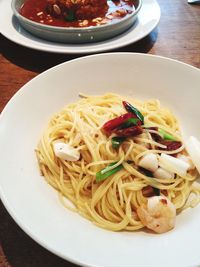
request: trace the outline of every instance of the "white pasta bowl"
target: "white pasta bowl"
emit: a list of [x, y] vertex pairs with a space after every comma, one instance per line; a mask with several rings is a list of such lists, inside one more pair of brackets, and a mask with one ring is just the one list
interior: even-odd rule
[[23, 28], [32, 34], [36, 36], [46, 40], [64, 43], [86, 43], [102, 41], [111, 38], [120, 34], [129, 29], [136, 21], [139, 10], [140, 11], [142, 4], [142, 0], [135, 0], [135, 10], [130, 14], [129, 14], [117, 21], [109, 23], [104, 25], [79, 28], [71, 27], [62, 27], [46, 25], [41, 23], [36, 22], [25, 17], [21, 15], [19, 11], [25, 0], [12, 0], [12, 7], [13, 13], [16, 17]]
[[200, 139], [200, 126], [199, 121], [200, 107], [199, 103], [200, 95], [200, 70], [186, 64], [173, 60], [157, 56], [129, 53], [110, 53], [79, 58], [57, 66], [39, 75], [22, 87], [6, 106], [0, 117], [0, 197], [8, 211], [20, 227], [32, 238], [44, 247], [64, 259], [78, 264], [82, 266], [105, 267], [138, 266], [143, 267], [151, 265], [155, 267], [161, 266], [180, 267], [199, 266], [200, 262], [199, 246], [200, 240], [200, 205], [192, 209], [188, 209], [177, 216], [176, 228], [164, 234], [151, 234], [141, 230], [136, 232], [112, 232], [99, 228], [81, 216], [64, 208], [60, 202], [56, 191], [48, 185], [40, 174], [34, 150], [49, 119], [54, 113], [62, 109], [66, 104], [78, 100], [79, 92], [94, 95], [112, 92], [132, 96], [139, 99], [158, 98], [162, 105], [169, 107], [180, 120], [182, 127], [185, 136], [193, 135]]

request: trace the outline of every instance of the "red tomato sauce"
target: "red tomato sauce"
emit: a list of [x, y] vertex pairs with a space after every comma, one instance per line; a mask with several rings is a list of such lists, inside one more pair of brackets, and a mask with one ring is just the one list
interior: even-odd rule
[[25, 17], [36, 22], [44, 24], [53, 26], [68, 27], [84, 27], [104, 25], [120, 19], [134, 12], [135, 9], [133, 0], [114, 0], [116, 1], [108, 0], [107, 3], [108, 7], [104, 15], [102, 17], [102, 10], [98, 13], [96, 18], [91, 19], [87, 19], [68, 21], [63, 18], [59, 18], [52, 15], [48, 13], [47, 8], [47, 0], [26, 0], [22, 6], [20, 10], [20, 14]]

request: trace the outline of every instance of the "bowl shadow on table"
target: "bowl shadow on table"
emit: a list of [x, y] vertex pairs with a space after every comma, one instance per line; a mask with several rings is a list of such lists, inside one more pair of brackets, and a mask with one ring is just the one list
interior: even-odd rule
[[[35, 50], [21, 46], [10, 41], [1, 35], [0, 36], [0, 40], [1, 44], [0, 51], [5, 58], [14, 64], [25, 69], [39, 73], [44, 71], [56, 65], [69, 60], [86, 55], [87, 54], [64, 54], [52, 53]], [[126, 46], [113, 50], [106, 51], [105, 53], [110, 52], [129, 52], [144, 53], [148, 53], [151, 49], [155, 43], [157, 39], [157, 29], [154, 29], [151, 33], [144, 38], [130, 45]]]
[[0, 216], [1, 220], [0, 227], [0, 266], [3, 267], [42, 267], [46, 266], [51, 267], [78, 267], [78, 266], [62, 259], [48, 251], [42, 247], [29, 237], [14, 221], [8, 213], [0, 200]]

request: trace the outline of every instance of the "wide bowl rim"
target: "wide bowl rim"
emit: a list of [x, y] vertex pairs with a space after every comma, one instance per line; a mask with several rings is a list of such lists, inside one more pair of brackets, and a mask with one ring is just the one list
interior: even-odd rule
[[[25, 17], [20, 14], [16, 7], [16, 2], [20, 0], [12, 0], [11, 5], [11, 7], [15, 16], [21, 21], [23, 21], [27, 24], [31, 24], [33, 27], [38, 28], [44, 29], [49, 31], [60, 32], [73, 32], [77, 33], [89, 31], [88, 32], [103, 30], [112, 27], [116, 25], [121, 24], [125, 21], [126, 21], [133, 17], [137, 16], [137, 15], [140, 10], [142, 6], [143, 0], [136, 0], [138, 1], [138, 5], [134, 12], [130, 14], [128, 14], [124, 17], [122, 18], [118, 21], [109, 23], [110, 24], [105, 24], [97, 26], [79, 27], [69, 27], [53, 26], [36, 22]], [[26, 0], [22, 0], [24, 1]]]
[[[140, 53], [120, 52], [113, 52], [111, 53], [107, 53], [97, 54], [86, 56], [79, 58], [73, 59], [69, 61], [61, 63], [45, 71], [28, 82], [23, 86], [20, 89], [11, 99], [5, 107], [0, 116], [0, 122], [2, 122], [6, 114], [9, 110], [16, 98], [21, 96], [24, 92], [29, 92], [27, 89], [27, 85], [35, 82], [43, 76], [44, 77], [49, 71], [53, 72], [60, 68], [64, 65], [70, 64], [74, 64], [74, 62], [80, 61], [84, 61], [89, 58], [97, 58], [104, 57], [109, 55], [116, 56], [124, 55], [128, 58], [132, 57], [133, 63], [136, 67], [134, 57], [146, 58], [165, 61], [169, 63], [170, 62], [174, 64], [177, 63], [184, 67], [183, 69], [187, 68], [189, 70], [191, 69], [199, 74], [200, 70], [198, 68], [183, 62], [181, 62], [175, 59], [171, 59], [163, 56], [147, 54]], [[0, 186], [0, 196], [4, 204], [11, 215], [22, 229], [34, 240], [40, 244], [45, 248], [57, 255], [65, 259], [75, 263], [84, 266], [93, 266], [95, 265], [84, 264], [86, 263], [76, 259], [69, 255], [63, 255], [62, 252], [58, 252], [54, 246], [53, 250], [51, 244], [45, 244], [44, 240], [39, 236], [33, 235], [33, 230], [26, 226], [25, 222], [18, 216], [16, 216], [16, 211], [6, 197], [4, 190]], [[168, 245], [165, 243], [159, 242], [158, 246], [163, 245]], [[152, 236], [150, 236], [149, 240], [152, 240]], [[97, 265], [98, 267], [103, 266], [101, 265]], [[162, 246], [160, 247], [165, 251]], [[142, 75], [142, 79], [145, 77]], [[140, 76], [142, 73], [140, 71]], [[32, 88], [32, 92], [34, 91]], [[182, 77], [178, 78], [181, 79]]]

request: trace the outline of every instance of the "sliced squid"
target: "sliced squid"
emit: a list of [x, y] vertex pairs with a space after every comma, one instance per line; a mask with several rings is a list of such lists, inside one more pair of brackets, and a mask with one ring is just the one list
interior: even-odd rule
[[192, 161], [197, 169], [200, 175], [200, 142], [196, 137], [192, 136], [190, 136], [188, 140], [185, 143], [186, 149], [192, 160]]
[[54, 144], [54, 152], [57, 157], [62, 159], [64, 160], [71, 161], [75, 161], [79, 160], [80, 156], [80, 152], [79, 151], [68, 144], [62, 142], [58, 142]]

